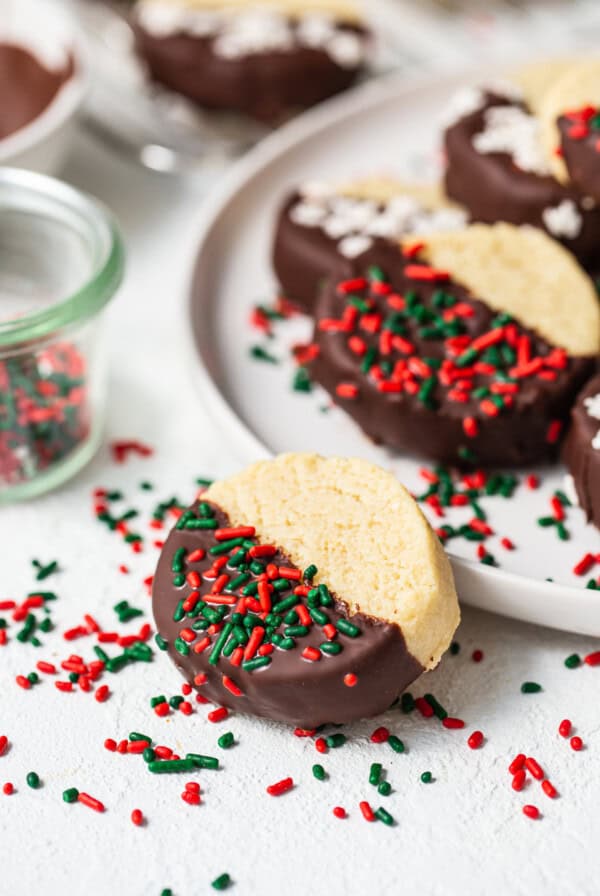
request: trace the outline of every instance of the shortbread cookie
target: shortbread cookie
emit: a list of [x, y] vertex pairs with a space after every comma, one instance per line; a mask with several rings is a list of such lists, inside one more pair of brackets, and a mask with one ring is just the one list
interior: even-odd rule
[[154, 580], [152, 603], [160, 642], [188, 682], [213, 701], [250, 713], [311, 729], [327, 722], [343, 723], [385, 711], [414, 678], [437, 665], [459, 623], [459, 611], [449, 562], [438, 540], [412, 498], [392, 475], [365, 461], [300, 454], [287, 454], [255, 465], [212, 486], [182, 515], [163, 548]]
[[571, 424], [565, 442], [563, 456], [573, 481], [573, 485], [579, 503], [589, 520], [600, 528], [600, 375], [596, 375], [585, 387], [578, 398], [571, 415]]
[[[528, 224], [541, 228], [572, 251], [587, 268], [596, 267], [600, 241], [600, 207], [588, 192], [583, 192], [573, 183], [561, 183], [553, 174], [553, 165], [544, 147], [541, 121], [518, 95], [495, 87], [488, 89], [470, 89], [454, 102], [454, 113], [445, 134], [446, 162], [445, 185], [448, 197], [466, 206], [473, 220], [488, 223], [503, 221], [519, 225]], [[547, 95], [539, 101], [543, 104], [549, 99]]]
[[321, 284], [334, 267], [339, 271], [345, 270], [349, 277], [355, 263], [379, 241], [397, 241], [406, 234], [459, 229], [466, 225], [466, 213], [443, 198], [440, 187], [434, 184], [412, 184], [386, 178], [373, 177], [336, 185], [323, 182], [306, 183], [284, 203], [277, 221], [273, 249], [273, 267], [284, 295], [309, 313], [314, 307]]
[[473, 225], [460, 232], [431, 235], [399, 249], [391, 244], [375, 247], [354, 269], [352, 279], [335, 276], [323, 291], [317, 306], [311, 375], [375, 442], [400, 450], [459, 465], [518, 465], [555, 458], [562, 431], [577, 393], [590, 373], [600, 346], [600, 313], [593, 285], [567, 252], [538, 230], [501, 224], [492, 227]]
[[276, 123], [294, 112], [312, 105], [349, 87], [366, 65], [370, 48], [370, 35], [356, 4], [339, 0], [313, 0], [307, 3], [273, 0], [254, 3], [243, 0], [139, 0], [133, 13], [138, 49], [154, 79], [208, 109], [240, 112], [267, 124]]

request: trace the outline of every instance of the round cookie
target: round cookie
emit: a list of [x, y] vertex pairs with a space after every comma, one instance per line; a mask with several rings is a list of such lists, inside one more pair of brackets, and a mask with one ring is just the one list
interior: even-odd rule
[[349, 87], [365, 67], [370, 51], [370, 34], [355, 3], [338, 0], [315, 0], [301, 4], [293, 0], [264, 0], [260, 4], [238, 0], [140, 0], [134, 9], [133, 20], [138, 51], [146, 63], [152, 78], [207, 109], [239, 112], [266, 124], [276, 124], [296, 111], [315, 104]]
[[597, 258], [600, 245], [600, 207], [590, 195], [581, 191], [573, 183], [563, 184], [553, 176], [550, 162], [544, 150], [539, 117], [532, 114], [520, 98], [500, 93], [496, 87], [489, 90], [469, 90], [467, 101], [458, 99], [454, 104], [456, 112], [445, 132], [446, 165], [445, 186], [448, 196], [466, 207], [474, 221], [492, 224], [500, 220], [517, 225], [529, 224], [544, 230], [575, 254], [582, 264], [590, 268], [597, 267]]
[[588, 519], [600, 528], [600, 375], [595, 375], [581, 392], [572, 410], [571, 423], [564, 445], [563, 458], [570, 474], [577, 499]]
[[438, 540], [413, 499], [392, 475], [363, 460], [321, 457], [308, 454], [289, 454], [255, 464], [236, 475], [212, 485], [180, 519], [164, 545], [153, 584], [153, 610], [159, 635], [182, 675], [212, 701], [250, 713], [310, 729], [328, 722], [339, 724], [385, 711], [412, 680], [438, 663], [459, 623], [459, 611], [449, 562]]
[[284, 295], [309, 314], [313, 311], [321, 285], [333, 268], [350, 276], [355, 263], [379, 241], [395, 241], [415, 231], [426, 232], [457, 229], [466, 226], [466, 212], [447, 202], [436, 184], [412, 184], [386, 178], [372, 177], [338, 185], [316, 182], [304, 184], [285, 201], [277, 219], [272, 252], [273, 267]]
[[452, 464], [519, 465], [555, 458], [562, 431], [577, 393], [591, 372], [600, 346], [600, 311], [592, 284], [568, 253], [538, 230], [502, 224], [493, 226], [473, 225], [460, 232], [431, 235], [400, 249], [391, 245], [375, 247], [355, 270], [351, 280], [334, 276], [321, 295], [317, 308], [310, 374], [376, 443]]

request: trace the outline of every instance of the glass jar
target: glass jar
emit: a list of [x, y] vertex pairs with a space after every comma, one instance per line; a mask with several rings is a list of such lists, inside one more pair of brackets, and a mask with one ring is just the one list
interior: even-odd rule
[[26, 498], [55, 487], [77, 472], [93, 456], [99, 444], [103, 427], [107, 382], [106, 360], [101, 335], [101, 313], [122, 280], [124, 265], [123, 243], [114, 221], [105, 208], [90, 197], [57, 180], [26, 171], [0, 168], [0, 503]]

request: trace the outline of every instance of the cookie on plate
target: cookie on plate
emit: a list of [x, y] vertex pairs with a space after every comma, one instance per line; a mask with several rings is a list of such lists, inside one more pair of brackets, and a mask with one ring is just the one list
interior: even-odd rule
[[448, 112], [448, 125], [445, 132], [446, 167], [445, 185], [448, 196], [466, 207], [474, 221], [489, 223], [503, 221], [519, 225], [528, 224], [541, 228], [573, 252], [583, 265], [589, 268], [596, 266], [600, 244], [600, 207], [588, 190], [582, 190], [575, 182], [564, 182], [556, 177], [556, 163], [548, 152], [543, 137], [542, 114], [555, 78], [565, 77], [563, 64], [548, 68], [548, 90], [542, 88], [545, 69], [541, 65], [523, 79], [525, 95], [516, 83], [497, 84], [482, 88], [468, 88], [456, 96]]
[[289, 454], [255, 464], [236, 475], [212, 485], [180, 518], [163, 548], [153, 584], [153, 609], [160, 641], [186, 680], [212, 701], [249, 713], [311, 729], [327, 722], [343, 723], [385, 711], [413, 679], [437, 665], [459, 623], [459, 612], [450, 565], [439, 541], [410, 495], [392, 475], [363, 460], [321, 457], [308, 454]]
[[577, 501], [584, 511], [588, 520], [600, 528], [600, 375], [595, 375], [581, 392], [572, 411], [570, 427], [564, 445], [563, 457], [570, 474]]
[[134, 25], [139, 53], [146, 63], [152, 78], [207, 109], [235, 111], [267, 124], [276, 123], [299, 110], [313, 105], [349, 87], [366, 66], [370, 51], [371, 37], [358, 5], [350, 0], [263, 0], [259, 3], [242, 0], [139, 0], [134, 9]]
[[584, 194], [600, 201], [600, 60], [589, 60], [572, 65], [554, 84], [544, 97], [540, 107], [540, 115], [543, 146], [554, 176], [563, 183], [571, 183]]
[[466, 213], [446, 200], [438, 186], [406, 183], [388, 178], [372, 177], [338, 185], [324, 182], [305, 183], [286, 200], [278, 216], [272, 252], [273, 266], [283, 294], [306, 312], [312, 312], [322, 283], [334, 267], [350, 274], [356, 260], [360, 258], [379, 241], [397, 241], [406, 234], [459, 229], [466, 225]]
[[554, 458], [575, 396], [593, 369], [594, 359], [600, 348], [600, 310], [593, 285], [569, 253], [539, 230], [500, 224], [494, 226], [472, 225], [459, 232], [429, 235], [400, 247], [391, 244], [374, 247], [355, 268], [352, 279], [334, 276], [321, 294], [317, 308], [310, 374], [377, 444], [459, 465], [520, 465]]
[[4, 139], [32, 122], [47, 109], [74, 74], [74, 61], [66, 52], [56, 51], [50, 54], [47, 49], [39, 46], [39, 56], [35, 38], [28, 46], [18, 44], [8, 28], [5, 34], [0, 26], [0, 139]]

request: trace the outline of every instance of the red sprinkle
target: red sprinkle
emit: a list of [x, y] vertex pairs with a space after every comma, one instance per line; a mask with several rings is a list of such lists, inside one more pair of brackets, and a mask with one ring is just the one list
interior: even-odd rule
[[91, 796], [81, 791], [78, 795], [78, 801], [82, 803], [88, 807], [98, 812], [105, 812], [105, 807], [103, 803]]
[[447, 717], [442, 720], [442, 725], [446, 728], [451, 730], [464, 728], [465, 724], [463, 720], [456, 718], [451, 717]]
[[243, 692], [232, 679], [225, 675], [223, 675], [222, 682], [223, 686], [233, 694], [234, 696], [239, 697], [243, 696]]
[[536, 760], [532, 757], [527, 757], [524, 764], [526, 768], [534, 778], [538, 780], [542, 780], [545, 776], [544, 772], [542, 768]]
[[117, 744], [115, 740], [111, 738], [107, 738], [104, 742], [104, 747], [110, 751], [114, 752], [117, 748]]
[[570, 744], [571, 748], [575, 751], [579, 751], [583, 749], [583, 741], [579, 736], [575, 736], [570, 739]]
[[0, 756], [4, 755], [7, 749], [8, 745], [8, 739], [5, 735], [1, 735], [3, 736], [0, 736]]
[[558, 733], [565, 738], [569, 737], [572, 728], [572, 724], [569, 719], [565, 719], [560, 722], [558, 729]]
[[279, 796], [287, 792], [293, 788], [294, 784], [292, 777], [287, 777], [276, 783], [268, 786], [266, 789], [268, 794], [272, 796]]
[[343, 679], [344, 685], [348, 687], [354, 687], [358, 682], [358, 677], [353, 673], [347, 673]]
[[509, 773], [514, 775], [518, 771], [522, 769], [525, 763], [525, 754], [519, 753], [512, 761], [508, 768]]
[[472, 654], [472, 658], [473, 662], [478, 663], [482, 661], [484, 657], [483, 651], [479, 649], [475, 649]]
[[371, 807], [367, 801], [360, 801], [359, 806], [361, 812], [366, 821], [371, 822], [375, 821], [375, 816]]
[[544, 780], [542, 783], [542, 789], [547, 796], [552, 799], [557, 798], [558, 794], [557, 790], [549, 780]]
[[41, 672], [47, 674], [56, 674], [56, 668], [54, 664], [48, 662], [42, 661], [38, 661], [36, 664], [36, 668]]
[[540, 817], [540, 813], [537, 807], [533, 805], [525, 804], [522, 810], [524, 815], [531, 819], [535, 820]]
[[96, 701], [101, 703], [106, 701], [110, 695], [110, 691], [108, 685], [102, 685], [97, 688], [94, 694]]
[[[580, 576], [586, 574], [596, 562], [596, 559], [594, 555], [588, 552], [581, 559], [573, 568], [573, 574]], [[598, 654], [600, 663], [600, 651]]]
[[3, 792], [5, 795], [9, 795], [13, 794], [14, 790], [14, 785], [10, 782], [6, 782], [3, 786]]
[[526, 777], [526, 773], [524, 769], [520, 769], [515, 773], [513, 777], [511, 787], [516, 791], [521, 791], [525, 785]]
[[22, 675], [16, 675], [16, 683], [23, 689], [27, 690], [31, 689], [31, 683], [28, 678]]
[[207, 717], [210, 722], [216, 723], [225, 720], [229, 715], [228, 711], [226, 707], [220, 707], [210, 712], [209, 712]]
[[320, 737], [315, 740], [315, 746], [316, 750], [320, 753], [326, 753], [328, 750], [327, 744], [324, 738]]
[[336, 818], [343, 819], [347, 817], [347, 815], [346, 811], [343, 807], [337, 806], [333, 808], [333, 813]]
[[142, 811], [139, 809], [134, 809], [131, 814], [131, 820], [135, 826], [141, 826], [144, 822], [144, 817]]
[[373, 731], [370, 737], [371, 742], [376, 743], [383, 743], [388, 741], [390, 734], [389, 730], [386, 727], [382, 726]]
[[596, 651], [585, 656], [584, 661], [587, 665], [594, 666], [600, 665], [600, 651]]
[[472, 749], [478, 749], [482, 745], [484, 738], [484, 734], [479, 730], [475, 730], [477, 731], [472, 732], [467, 741], [468, 746]]

